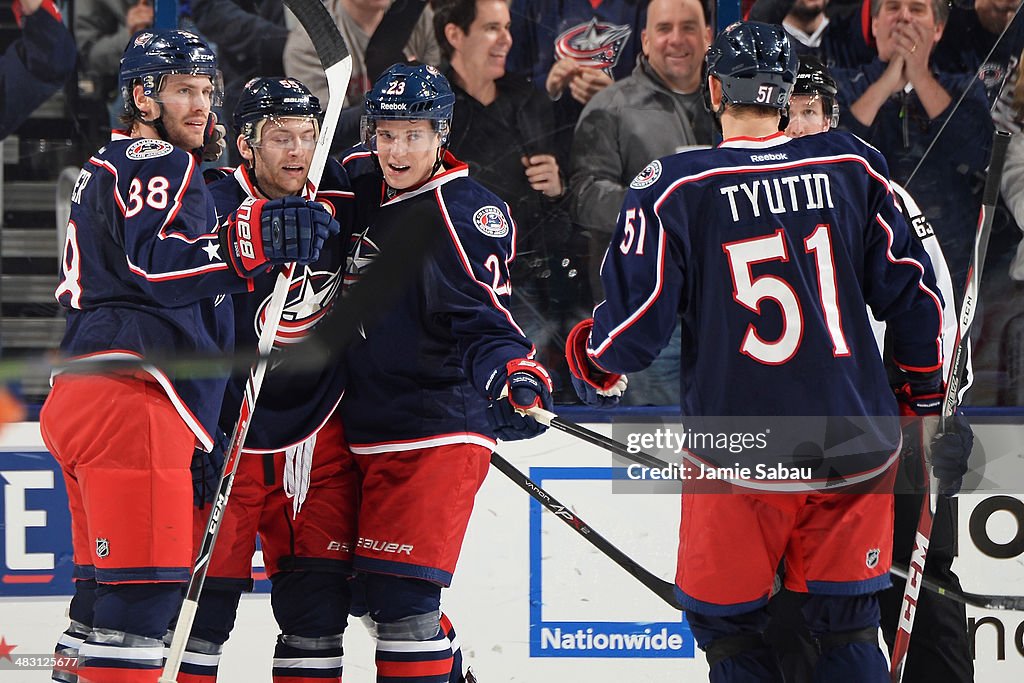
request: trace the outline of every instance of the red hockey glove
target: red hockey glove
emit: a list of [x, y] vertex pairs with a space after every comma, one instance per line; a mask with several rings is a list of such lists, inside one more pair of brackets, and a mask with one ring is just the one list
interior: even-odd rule
[[552, 384], [548, 371], [538, 362], [527, 359], [516, 359], [508, 362], [504, 368], [495, 371], [486, 387], [490, 404], [486, 413], [496, 436], [503, 442], [530, 438], [546, 431], [547, 427], [525, 414], [529, 409], [537, 407], [550, 411], [553, 407], [551, 394]]
[[211, 112], [208, 117], [207, 125], [204, 131], [204, 138], [203, 145], [193, 151], [199, 161], [212, 162], [220, 158], [226, 149], [226, 129], [224, 125], [217, 122], [217, 117], [215, 113]]
[[315, 262], [326, 239], [340, 231], [340, 226], [320, 203], [293, 196], [289, 196], [271, 201], [247, 198], [230, 217], [228, 222], [221, 230], [221, 241], [232, 265], [241, 277], [252, 277], [267, 270], [274, 265], [295, 262], [301, 265]]
[[574, 388], [580, 399], [588, 406], [601, 408], [612, 407], [618, 404], [627, 386], [628, 382], [626, 375], [605, 372], [597, 367], [587, 356], [587, 345], [593, 325], [593, 318], [580, 321], [571, 331], [567, 337], [565, 353]]

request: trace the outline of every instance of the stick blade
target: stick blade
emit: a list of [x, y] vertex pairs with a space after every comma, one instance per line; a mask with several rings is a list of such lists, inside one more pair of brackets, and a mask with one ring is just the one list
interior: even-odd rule
[[351, 55], [344, 40], [337, 40], [338, 29], [331, 15], [320, 0], [284, 0], [284, 4], [291, 10], [309, 35], [316, 50], [321, 63], [325, 71]]

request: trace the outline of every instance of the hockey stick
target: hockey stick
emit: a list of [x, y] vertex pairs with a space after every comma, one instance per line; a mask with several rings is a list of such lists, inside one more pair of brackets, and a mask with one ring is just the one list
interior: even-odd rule
[[632, 461], [647, 467], [659, 469], [672, 466], [668, 462], [638, 450], [632, 450], [622, 443], [586, 428], [580, 425], [559, 417], [554, 413], [539, 407], [535, 407], [525, 411], [529, 416], [534, 418], [538, 423], [558, 429], [599, 447], [610, 451]]
[[[972, 593], [922, 576], [920, 581], [923, 587], [940, 595], [959, 603], [984, 609], [1001, 610], [1024, 611], [1024, 596], [984, 594]], [[891, 573], [904, 579], [908, 579], [909, 567], [893, 563]]]
[[[162, 674], [158, 683], [176, 683], [178, 675], [219, 531], [219, 525], [229, 498], [238, 463], [267, 368], [271, 352], [286, 302], [294, 266], [288, 266], [276, 279], [258, 344], [260, 359], [250, 373], [240, 408], [240, 415], [233, 431], [223, 467], [217, 494], [210, 513], [203, 539], [178, 617]], [[284, 0], [311, 37], [327, 76], [330, 98], [306, 179], [312, 185], [314, 198], [325, 168], [352, 68], [352, 58], [336, 25], [320, 0]]]
[[490, 463], [600, 551], [672, 607], [679, 610], [684, 609], [675, 596], [675, 587], [672, 583], [662, 580], [643, 567], [598, 533], [531, 479], [496, 452], [491, 452]]
[[[953, 358], [941, 412], [940, 427], [944, 432], [958, 405], [961, 380], [967, 360], [967, 342], [977, 305], [980, 284], [1007, 148], [1011, 135], [1002, 131], [996, 131], [993, 138], [991, 156], [979, 216], [974, 249], [968, 271], [964, 297], [959, 318]], [[937, 484], [926, 462], [925, 466], [929, 484], [929, 494], [924, 496], [901, 606], [896, 635], [891, 657], [890, 679], [894, 683], [899, 683], [902, 679], [927, 557], [937, 496]]]

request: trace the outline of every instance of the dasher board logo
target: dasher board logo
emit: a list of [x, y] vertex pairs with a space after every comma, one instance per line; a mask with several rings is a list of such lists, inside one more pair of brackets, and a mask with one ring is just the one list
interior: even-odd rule
[[[552, 550], [544, 549], [541, 520], [552, 515], [531, 496], [529, 525], [530, 609], [530, 657], [619, 658], [695, 658], [695, 641], [681, 613], [678, 621], [635, 621], [595, 620], [589, 615], [580, 614], [580, 620], [566, 619], [550, 620], [545, 618], [545, 605], [557, 611], [561, 617], [571, 616], [571, 606], [559, 600], [561, 591], [544, 592], [543, 557]], [[608, 481], [613, 479], [614, 469], [609, 467], [577, 468], [531, 467], [529, 477], [543, 487], [544, 481], [563, 480], [578, 480]], [[581, 537], [578, 543], [587, 544]], [[595, 561], [608, 561], [598, 557]]]

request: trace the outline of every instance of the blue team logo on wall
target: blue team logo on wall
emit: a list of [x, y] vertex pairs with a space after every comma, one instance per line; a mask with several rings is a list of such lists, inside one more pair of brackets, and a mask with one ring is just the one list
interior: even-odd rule
[[174, 148], [171, 144], [163, 140], [151, 139], [140, 139], [130, 144], [126, 151], [127, 158], [133, 160], [143, 160], [161, 157], [170, 154]]
[[662, 163], [658, 160], [654, 160], [638, 173], [630, 184], [630, 188], [639, 190], [646, 188], [654, 184], [660, 178], [662, 171]]
[[499, 238], [504, 237], [509, 234], [510, 228], [503, 213], [498, 207], [492, 205], [486, 206], [476, 211], [473, 217], [473, 223], [480, 232], [485, 235], [490, 237]]

